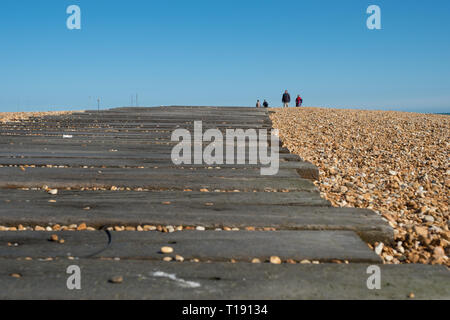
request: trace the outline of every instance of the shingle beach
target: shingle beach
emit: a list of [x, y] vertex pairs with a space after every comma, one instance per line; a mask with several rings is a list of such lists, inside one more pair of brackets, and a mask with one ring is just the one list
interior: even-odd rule
[[450, 136], [450, 116], [388, 111], [371, 111], [342, 109], [306, 108], [275, 109], [271, 116], [275, 128], [280, 129], [280, 137], [287, 148], [292, 152], [317, 165], [320, 171], [320, 181], [315, 182], [324, 197], [332, 202], [334, 206], [347, 207], [370, 208], [380, 213], [395, 230], [395, 244], [389, 246], [382, 243], [367, 244], [380, 255], [385, 263], [407, 263], [444, 264], [450, 267], [450, 235], [449, 226], [450, 171], [449, 164]]

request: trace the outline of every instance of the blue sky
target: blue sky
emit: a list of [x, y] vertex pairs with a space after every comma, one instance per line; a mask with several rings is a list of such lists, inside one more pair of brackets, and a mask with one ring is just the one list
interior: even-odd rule
[[[0, 111], [73, 110], [94, 108], [98, 96], [103, 107], [131, 105], [131, 94], [139, 93], [139, 105], [254, 105], [257, 99], [267, 99], [272, 106], [280, 106], [282, 92], [287, 88], [293, 96], [299, 92], [308, 106], [340, 107], [428, 112], [450, 112], [450, 2], [446, 0], [420, 1], [372, 1], [350, 0], [341, 1], [225, 0], [70, 0], [27, 0], [1, 0], [0, 5]], [[68, 30], [66, 26], [66, 8], [73, 4], [80, 6], [82, 14], [82, 30]], [[372, 4], [380, 6], [382, 15], [382, 30], [368, 30], [366, 26], [366, 8]]]

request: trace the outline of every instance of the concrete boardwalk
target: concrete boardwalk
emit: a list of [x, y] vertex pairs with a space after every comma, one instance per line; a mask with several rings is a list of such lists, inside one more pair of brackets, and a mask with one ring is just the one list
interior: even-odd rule
[[[137, 299], [220, 299], [387, 298], [406, 298], [409, 292], [414, 292], [418, 298], [449, 298], [449, 272], [445, 268], [428, 266], [382, 266], [382, 290], [367, 289], [367, 266], [381, 263], [380, 258], [364, 243], [379, 241], [387, 243], [393, 241], [393, 230], [376, 214], [369, 210], [349, 208], [334, 208], [320, 196], [312, 181], [318, 178], [318, 169], [285, 149], [280, 148], [280, 170], [275, 176], [261, 176], [261, 164], [191, 165], [173, 165], [171, 151], [176, 142], [170, 141], [174, 129], [185, 128], [193, 133], [193, 121], [203, 121], [203, 129], [216, 128], [225, 133], [226, 129], [272, 129], [267, 110], [250, 108], [185, 107], [163, 107], [159, 108], [123, 108], [50, 117], [0, 125], [0, 226], [13, 227], [86, 225], [97, 229], [93, 231], [0, 231], [0, 299], [24, 298]], [[83, 289], [76, 293], [66, 288], [66, 268], [74, 263], [82, 268]], [[132, 231], [136, 226], [183, 226], [184, 230], [167, 233], [156, 231]], [[161, 262], [163, 256], [181, 255], [185, 262]], [[125, 225], [128, 231], [103, 231], [98, 229]], [[284, 262], [280, 266], [267, 263], [271, 256], [277, 256]], [[107, 280], [118, 275], [125, 277], [122, 284], [112, 284]], [[44, 185], [58, 189], [58, 195], [51, 195], [41, 189]], [[173, 254], [160, 254], [162, 245], [174, 248]], [[57, 235], [64, 243], [49, 241], [51, 235]], [[249, 263], [256, 258], [260, 260], [260, 264]], [[199, 225], [207, 231], [195, 230]]]

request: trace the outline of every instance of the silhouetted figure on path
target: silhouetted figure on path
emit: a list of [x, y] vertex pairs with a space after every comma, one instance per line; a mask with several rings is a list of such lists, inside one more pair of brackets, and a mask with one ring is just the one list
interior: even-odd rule
[[289, 94], [287, 90], [286, 90], [282, 97], [283, 107], [289, 107], [289, 104], [291, 99]]
[[299, 94], [296, 99], [296, 107], [301, 107], [303, 100], [300, 96]]

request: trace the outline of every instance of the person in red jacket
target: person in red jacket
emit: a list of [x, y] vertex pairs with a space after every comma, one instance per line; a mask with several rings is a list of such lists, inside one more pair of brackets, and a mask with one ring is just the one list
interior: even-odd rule
[[301, 97], [300, 96], [299, 94], [296, 99], [296, 107], [300, 107], [301, 106], [303, 101]]

